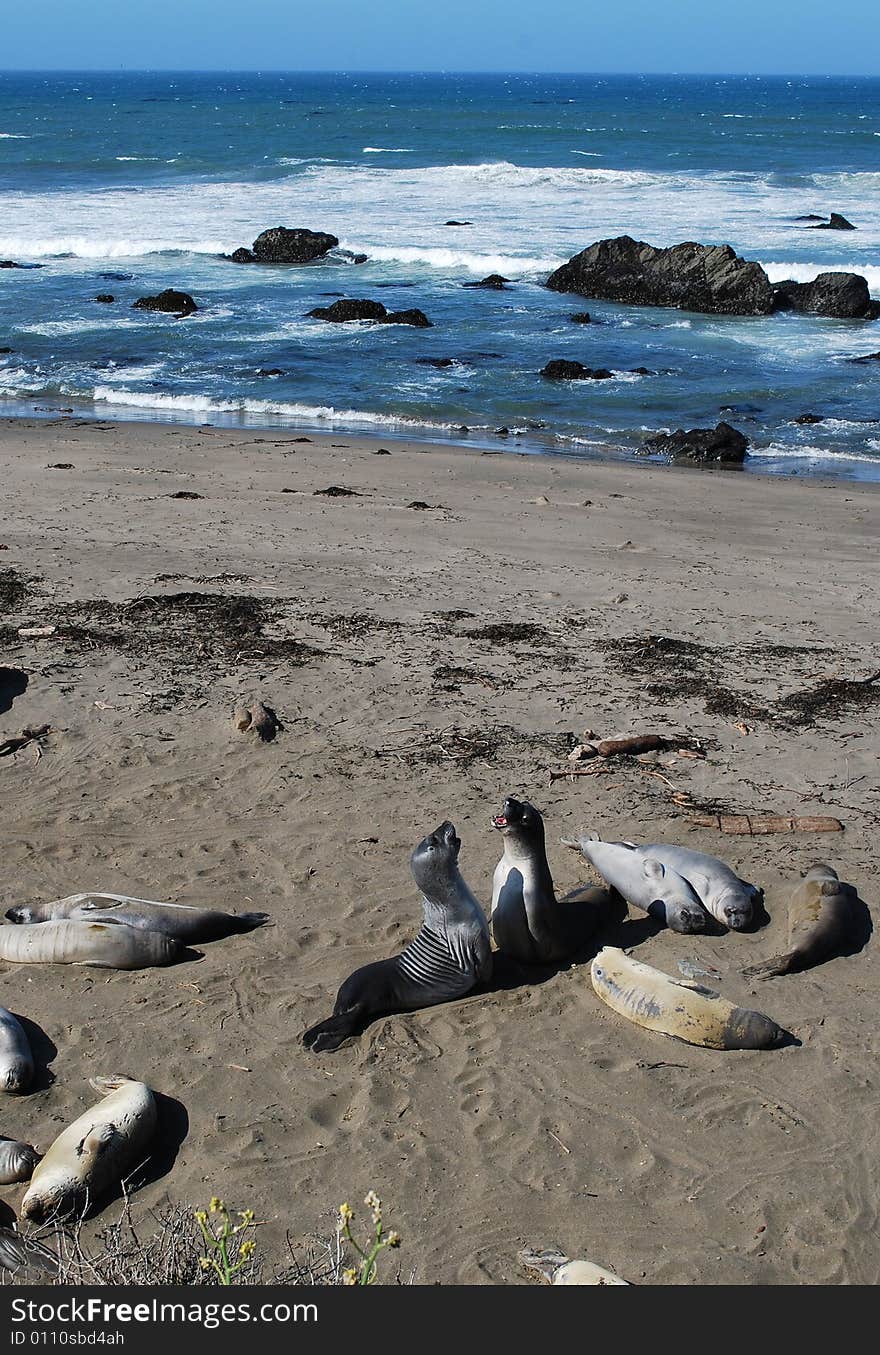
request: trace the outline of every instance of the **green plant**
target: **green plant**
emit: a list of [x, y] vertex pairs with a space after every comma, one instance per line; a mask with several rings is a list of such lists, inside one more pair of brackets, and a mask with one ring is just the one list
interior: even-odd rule
[[384, 1249], [400, 1247], [401, 1237], [394, 1231], [384, 1232], [381, 1201], [375, 1191], [370, 1190], [364, 1200], [371, 1212], [373, 1231], [372, 1239], [362, 1247], [353, 1236], [351, 1226], [354, 1215], [350, 1206], [344, 1202], [339, 1208], [339, 1218], [337, 1230], [360, 1257], [358, 1265], [343, 1271], [343, 1283], [350, 1285], [369, 1285], [375, 1281], [377, 1274], [377, 1258]]
[[210, 1202], [208, 1211], [196, 1211], [195, 1216], [209, 1253], [199, 1259], [202, 1271], [213, 1271], [219, 1284], [231, 1285], [235, 1276], [247, 1265], [255, 1250], [255, 1243], [252, 1238], [243, 1238], [242, 1234], [248, 1229], [254, 1227], [254, 1214], [252, 1210], [238, 1211], [239, 1222], [234, 1224], [225, 1203], [216, 1196]]

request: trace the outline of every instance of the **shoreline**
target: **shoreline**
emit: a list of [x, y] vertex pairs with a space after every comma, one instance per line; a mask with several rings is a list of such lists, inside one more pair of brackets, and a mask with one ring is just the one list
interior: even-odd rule
[[[826, 857], [875, 910], [880, 690], [865, 681], [877, 668], [876, 486], [521, 455], [372, 437], [78, 420], [1, 420], [6, 499], [0, 567], [2, 661], [28, 678], [0, 716], [0, 736], [50, 723], [39, 761], [28, 748], [0, 763], [10, 814], [0, 830], [5, 865], [3, 906], [91, 889], [239, 911], [266, 910], [274, 925], [205, 946], [203, 962], [129, 973], [45, 965], [3, 966], [0, 1003], [38, 1025], [55, 1048], [52, 1083], [9, 1101], [4, 1131], [42, 1149], [93, 1100], [87, 1077], [128, 1072], [184, 1106], [186, 1130], [171, 1166], [129, 1197], [137, 1220], [171, 1201], [203, 1209], [213, 1194], [257, 1215], [262, 1256], [331, 1229], [338, 1204], [376, 1190], [401, 1241], [400, 1270], [422, 1284], [525, 1284], [516, 1251], [554, 1243], [640, 1284], [880, 1283], [875, 1075], [880, 1042], [872, 1012], [880, 965], [876, 943], [799, 975], [749, 985], [740, 969], [784, 948], [786, 882]], [[462, 836], [461, 872], [485, 908], [500, 847], [489, 817], [512, 792], [545, 813], [549, 860], [560, 895], [591, 878], [589, 867], [558, 841], [583, 825], [611, 839], [679, 842], [720, 855], [767, 891], [768, 924], [752, 933], [689, 937], [651, 929], [637, 913], [600, 938], [675, 976], [682, 958], [715, 966], [726, 998], [764, 1011], [801, 1041], [788, 1049], [723, 1053], [673, 1042], [621, 1020], [594, 996], [585, 963], [511, 979], [452, 1003], [380, 1020], [334, 1055], [304, 1051], [300, 1032], [329, 1013], [339, 983], [358, 966], [397, 953], [418, 929], [420, 902], [407, 864], [414, 843], [448, 817]], [[601, 774], [549, 780], [588, 729], [602, 736], [687, 733], [706, 755], [619, 759]], [[844, 833], [735, 837], [694, 823], [694, 812], [839, 816]], [[264, 746], [235, 731], [233, 709], [254, 695], [275, 708], [285, 728]], [[84, 1226], [86, 1245], [118, 1214], [112, 1203]]]

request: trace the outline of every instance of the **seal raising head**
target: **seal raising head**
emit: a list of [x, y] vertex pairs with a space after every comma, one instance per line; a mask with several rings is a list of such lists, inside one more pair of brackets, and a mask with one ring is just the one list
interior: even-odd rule
[[418, 844], [410, 857], [411, 872], [422, 894], [423, 926], [414, 940], [397, 956], [370, 964], [354, 972], [340, 987], [332, 1016], [304, 1032], [302, 1043], [316, 1051], [334, 1050], [377, 1016], [397, 1011], [413, 1010], [462, 997], [491, 976], [492, 965], [488, 926], [483, 910], [461, 876], [457, 865], [461, 843], [453, 824], [447, 820]]

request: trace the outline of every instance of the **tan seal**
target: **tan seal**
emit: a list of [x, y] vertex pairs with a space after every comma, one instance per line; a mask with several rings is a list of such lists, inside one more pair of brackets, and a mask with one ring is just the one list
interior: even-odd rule
[[774, 1047], [788, 1039], [788, 1033], [763, 1014], [735, 1006], [719, 994], [698, 984], [681, 981], [633, 959], [616, 947], [604, 947], [596, 956], [590, 969], [594, 991], [611, 1009], [638, 1025], [695, 1045], [718, 1049], [760, 1049]]
[[146, 1084], [122, 1076], [90, 1078], [90, 1086], [104, 1098], [59, 1135], [35, 1169], [21, 1205], [21, 1217], [36, 1223], [85, 1213], [92, 1202], [120, 1183], [146, 1156], [157, 1125], [157, 1107], [152, 1091]]
[[18, 963], [78, 964], [88, 966], [121, 969], [137, 969], [168, 964], [182, 955], [185, 948], [181, 942], [159, 932], [139, 930], [116, 921], [109, 922], [64, 919], [23, 925], [0, 926], [0, 959]]
[[765, 979], [806, 969], [836, 955], [854, 934], [858, 894], [853, 887], [840, 881], [836, 871], [825, 863], [815, 863], [792, 891], [788, 909], [788, 951], [742, 971], [746, 978]]
[[518, 1260], [525, 1268], [536, 1273], [553, 1285], [605, 1285], [628, 1286], [629, 1282], [609, 1270], [589, 1261], [570, 1259], [559, 1249], [539, 1249], [527, 1248], [518, 1253]]

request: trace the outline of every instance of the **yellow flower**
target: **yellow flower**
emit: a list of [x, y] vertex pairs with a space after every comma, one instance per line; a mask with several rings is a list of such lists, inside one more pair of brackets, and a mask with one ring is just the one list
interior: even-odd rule
[[353, 1211], [348, 1203], [344, 1203], [339, 1206], [339, 1216], [343, 1224], [351, 1221], [353, 1217]]
[[358, 1279], [356, 1270], [352, 1269], [347, 1269], [343, 1271], [343, 1284], [351, 1286], [356, 1285]]
[[202, 1225], [206, 1225], [208, 1220], [207, 1212], [203, 1210], [200, 1210], [195, 1212], [195, 1217], [198, 1223]]
[[211, 1264], [210, 1260], [206, 1257], [200, 1257], [200, 1266], [203, 1271], [211, 1270]]
[[401, 1244], [401, 1239], [399, 1234], [394, 1231], [390, 1231], [385, 1239], [386, 1245], [391, 1248], [398, 1248]]
[[240, 1245], [239, 1254], [242, 1259], [248, 1259], [255, 1252], [255, 1242], [252, 1240], [247, 1240]]
[[364, 1203], [370, 1208], [377, 1211], [381, 1206], [381, 1202], [375, 1191], [370, 1190], [364, 1200]]
[[225, 1206], [223, 1202], [220, 1198], [215, 1196], [211, 1200], [209, 1206], [210, 1213], [216, 1213], [225, 1211]]
[[251, 1225], [255, 1217], [254, 1211], [251, 1208], [244, 1211], [239, 1211], [239, 1216], [245, 1226]]

